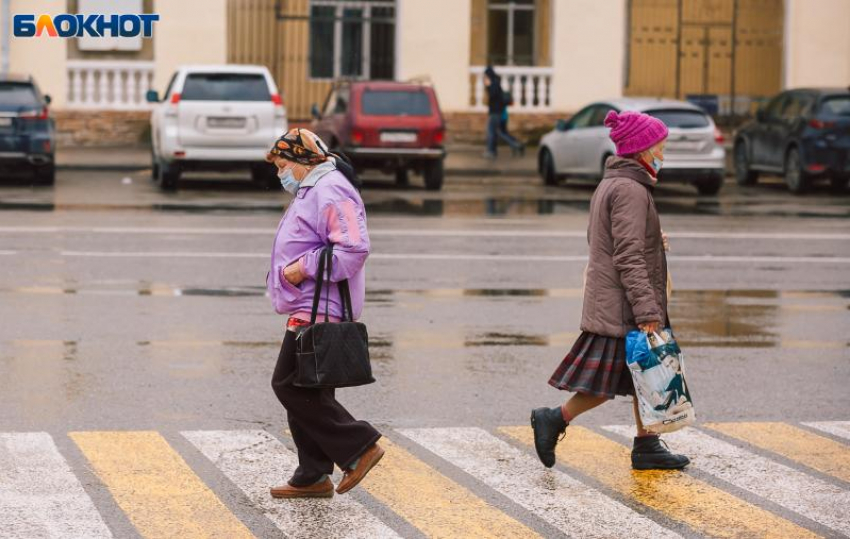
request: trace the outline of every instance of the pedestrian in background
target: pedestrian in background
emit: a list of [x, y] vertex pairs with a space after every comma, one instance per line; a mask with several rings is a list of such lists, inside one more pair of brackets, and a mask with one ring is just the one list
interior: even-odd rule
[[616, 155], [608, 159], [604, 176], [591, 199], [588, 231], [589, 261], [586, 274], [580, 335], [572, 348], [550, 379], [550, 386], [576, 393], [560, 407], [533, 409], [531, 420], [537, 454], [546, 467], [555, 466], [555, 446], [566, 434], [566, 427], [581, 414], [613, 399], [615, 395], [632, 396], [637, 435], [634, 439], [631, 460], [633, 469], [681, 469], [690, 463], [687, 457], [671, 453], [657, 436], [644, 430], [640, 417], [632, 379], [626, 363], [625, 335], [636, 328], [652, 334], [668, 323], [666, 243], [652, 195], [664, 158], [664, 148], [668, 130], [663, 121], [642, 113], [627, 111], [619, 114], [611, 110], [605, 118], [605, 126], [611, 128], [610, 136], [616, 146]]
[[497, 146], [499, 137], [510, 145], [514, 154], [524, 154], [524, 145], [505, 131], [506, 121], [506, 116], [508, 104], [501, 83], [501, 79], [491, 65], [485, 69], [484, 78], [484, 83], [487, 90], [488, 100], [488, 116], [486, 137], [487, 150], [484, 157], [494, 160], [497, 156]]
[[348, 279], [355, 320], [361, 316], [365, 295], [365, 263], [370, 251], [365, 210], [352, 169], [342, 157], [330, 153], [322, 140], [309, 130], [296, 128], [283, 135], [267, 156], [267, 161], [277, 165], [282, 188], [294, 197], [280, 222], [274, 242], [270, 272], [267, 278], [267, 288], [276, 313], [288, 315], [283, 341], [272, 380], [273, 391], [286, 410], [291, 434], [297, 448], [299, 465], [286, 485], [270, 489], [274, 498], [333, 497], [334, 487], [329, 476], [335, 463], [345, 473], [336, 491], [342, 494], [354, 488], [383, 456], [384, 451], [377, 443], [381, 435], [370, 423], [356, 420], [335, 398], [335, 389], [317, 389], [297, 387], [292, 383], [296, 373], [296, 337], [309, 326], [320, 256], [327, 245], [333, 244], [331, 282], [327, 283], [330, 321], [339, 322], [345, 316], [337, 282]]

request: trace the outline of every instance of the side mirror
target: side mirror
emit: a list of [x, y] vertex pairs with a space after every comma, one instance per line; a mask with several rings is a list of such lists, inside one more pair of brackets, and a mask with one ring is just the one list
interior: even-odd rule
[[571, 126], [569, 122], [565, 120], [561, 119], [559, 119], [556, 123], [556, 130], [560, 132], [565, 132], [571, 129]]
[[311, 108], [311, 114], [314, 119], [319, 120], [321, 119], [321, 113], [319, 109], [317, 104], [314, 103]]
[[50, 103], [51, 105], [52, 100], [51, 96], [47, 94], [45, 94], [44, 97], [45, 104], [49, 105]]
[[157, 90], [148, 90], [146, 93], [146, 101], [149, 103], [157, 103], [160, 101]]

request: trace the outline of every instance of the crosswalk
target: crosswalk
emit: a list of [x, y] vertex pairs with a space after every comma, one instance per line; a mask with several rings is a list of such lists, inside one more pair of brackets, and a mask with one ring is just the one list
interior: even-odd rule
[[354, 493], [329, 499], [272, 500], [268, 487], [284, 482], [298, 464], [287, 434], [257, 430], [203, 430], [163, 433], [152, 431], [87, 431], [53, 435], [42, 432], [0, 432], [0, 538], [65, 538], [94, 539], [126, 536], [128, 527], [143, 538], [234, 538], [263, 537], [383, 539], [404, 537], [475, 538], [561, 537], [604, 538], [758, 537], [765, 538], [850, 537], [850, 421], [817, 421], [794, 424], [773, 422], [710, 423], [663, 436], [673, 450], [690, 455], [693, 464], [685, 471], [631, 471], [628, 456], [633, 427], [618, 424], [594, 428], [571, 426], [557, 450], [558, 466], [545, 470], [534, 453], [531, 429], [527, 426], [384, 429], [386, 456]]

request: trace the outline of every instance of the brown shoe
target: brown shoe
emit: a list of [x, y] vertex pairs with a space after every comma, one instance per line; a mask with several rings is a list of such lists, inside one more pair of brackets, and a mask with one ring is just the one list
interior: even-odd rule
[[374, 444], [362, 454], [355, 469], [346, 471], [336, 490], [337, 494], [343, 494], [356, 487], [369, 472], [383, 457], [385, 452], [378, 444]]
[[283, 486], [270, 488], [272, 498], [281, 499], [308, 498], [331, 498], [334, 494], [334, 486], [329, 477], [323, 481], [309, 486], [294, 486], [287, 484]]

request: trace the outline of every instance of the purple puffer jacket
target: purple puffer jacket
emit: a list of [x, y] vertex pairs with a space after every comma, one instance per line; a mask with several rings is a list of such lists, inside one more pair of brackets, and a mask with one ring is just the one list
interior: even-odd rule
[[[301, 187], [281, 219], [274, 242], [270, 271], [267, 278], [267, 289], [276, 313], [292, 315], [311, 312], [315, 288], [319, 257], [323, 248], [330, 243], [334, 243], [329, 310], [330, 317], [340, 319], [343, 315], [337, 283], [348, 278], [355, 320], [361, 316], [365, 295], [365, 264], [370, 248], [364, 204], [359, 194], [342, 173], [336, 170], [323, 175], [313, 187]], [[282, 269], [297, 262], [305, 279], [300, 285], [294, 286], [283, 278]], [[324, 314], [327, 285], [325, 285], [321, 298], [320, 317]]]

